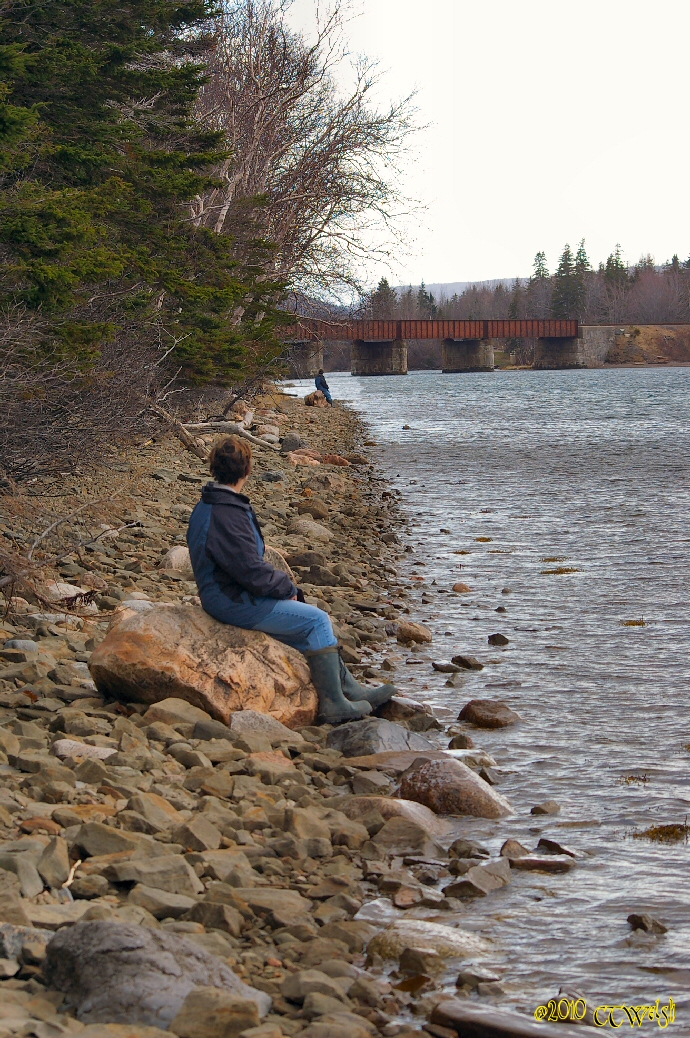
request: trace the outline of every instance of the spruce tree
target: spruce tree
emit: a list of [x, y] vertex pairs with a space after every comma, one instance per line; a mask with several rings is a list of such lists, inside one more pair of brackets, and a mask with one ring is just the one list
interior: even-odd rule
[[533, 272], [529, 282], [535, 282], [547, 280], [549, 277], [549, 273], [546, 261], [546, 256], [544, 252], [540, 251], [535, 256], [533, 263]]
[[551, 309], [553, 317], [563, 319], [577, 317], [578, 297], [578, 280], [575, 262], [570, 245], [566, 244], [559, 260], [558, 267], [554, 276], [551, 303]]
[[276, 315], [270, 303], [275, 286], [262, 280], [267, 246], [249, 236], [239, 259], [236, 242], [193, 227], [184, 203], [209, 186], [208, 168], [222, 156], [220, 135], [202, 130], [193, 120], [193, 109], [204, 72], [194, 53], [208, 42], [204, 36], [213, 9], [209, 0], [67, 0], [44, 4], [20, 0], [5, 11], [0, 27], [0, 162], [0, 246], [3, 250], [0, 304], [7, 312], [19, 306], [35, 312], [41, 329], [39, 349], [77, 358], [83, 371], [97, 362], [105, 342], [130, 341], [132, 350], [153, 339], [174, 350], [171, 362], [193, 381], [226, 378], [237, 372], [251, 340], [269, 342]]
[[571, 316], [581, 319], [583, 318], [585, 305], [587, 276], [593, 271], [586, 251], [584, 237], [579, 243], [574, 263], [573, 282], [573, 312]]
[[390, 285], [386, 278], [382, 277], [379, 282], [377, 288], [371, 293], [369, 301], [369, 309], [373, 319], [388, 320], [393, 319], [396, 313], [397, 299], [397, 295], [394, 289]]
[[437, 308], [434, 297], [431, 293], [427, 291], [424, 281], [422, 281], [417, 294], [417, 310], [419, 318], [424, 319], [432, 319], [436, 317], [437, 313]]
[[600, 265], [600, 270], [603, 274], [604, 280], [607, 286], [613, 288], [613, 287], [624, 288], [629, 283], [629, 274], [627, 266], [622, 257], [620, 244], [617, 244], [614, 251], [607, 258], [606, 263]]

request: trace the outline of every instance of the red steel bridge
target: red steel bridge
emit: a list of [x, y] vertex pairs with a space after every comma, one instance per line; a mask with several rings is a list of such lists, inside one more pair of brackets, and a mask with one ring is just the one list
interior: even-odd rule
[[407, 373], [407, 341], [412, 340], [440, 340], [442, 344], [442, 369], [446, 373], [489, 371], [494, 369], [494, 345], [496, 340], [525, 338], [537, 340], [537, 367], [592, 367], [585, 340], [589, 338], [576, 320], [545, 319], [419, 320], [355, 320], [338, 322], [306, 318], [301, 318], [293, 325], [283, 330], [282, 341], [295, 345], [290, 356], [297, 375], [311, 375], [323, 365], [323, 343], [328, 341], [351, 342], [352, 375], [386, 375]]

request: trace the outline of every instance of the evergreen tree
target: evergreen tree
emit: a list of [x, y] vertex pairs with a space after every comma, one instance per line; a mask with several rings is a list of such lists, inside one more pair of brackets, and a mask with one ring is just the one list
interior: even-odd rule
[[512, 287], [512, 293], [507, 316], [511, 319], [519, 319], [522, 311], [523, 295], [522, 283], [520, 279], [516, 278]]
[[394, 289], [390, 285], [386, 278], [382, 276], [376, 289], [371, 293], [369, 301], [369, 310], [373, 319], [390, 320], [396, 316], [397, 295]]
[[437, 313], [437, 308], [434, 297], [431, 293], [426, 290], [424, 281], [422, 281], [417, 294], [417, 308], [418, 314], [421, 319], [432, 319], [436, 317]]
[[579, 278], [576, 268], [576, 264], [570, 246], [566, 244], [559, 261], [558, 267], [554, 276], [551, 303], [551, 309], [554, 317], [564, 319], [576, 317], [578, 312], [579, 294]]
[[629, 281], [629, 275], [627, 266], [623, 261], [620, 244], [617, 244], [613, 253], [608, 256], [605, 264], [600, 264], [600, 270], [603, 274], [604, 281], [608, 287], [625, 287]]
[[573, 300], [574, 308], [571, 316], [581, 319], [584, 313], [586, 294], [586, 284], [588, 275], [593, 271], [586, 251], [584, 237], [579, 243], [574, 263], [573, 282]]
[[225, 378], [237, 372], [251, 340], [269, 345], [277, 316], [271, 302], [277, 286], [262, 280], [267, 246], [252, 239], [249, 219], [239, 261], [237, 243], [192, 226], [184, 204], [209, 186], [208, 168], [221, 157], [219, 134], [203, 131], [192, 119], [204, 69], [194, 58], [212, 11], [210, 0], [69, 0], [41, 5], [22, 0], [5, 11], [0, 27], [0, 241], [3, 256], [0, 304], [7, 313], [19, 307], [36, 312], [40, 351], [77, 359], [82, 372], [97, 364], [105, 344], [115, 342], [142, 347], [147, 340], [175, 346], [172, 362], [194, 381]]
[[530, 279], [530, 282], [546, 281], [549, 277], [549, 273], [546, 261], [546, 256], [544, 252], [540, 251], [535, 256], [533, 264], [533, 273]]

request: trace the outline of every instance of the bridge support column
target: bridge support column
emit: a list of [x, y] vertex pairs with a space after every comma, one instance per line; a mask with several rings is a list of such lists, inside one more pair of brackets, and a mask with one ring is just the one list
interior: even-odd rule
[[407, 361], [407, 344], [402, 340], [380, 341], [372, 341], [356, 340], [352, 342], [351, 353], [351, 373], [356, 376], [377, 375], [404, 375], [408, 374]]
[[493, 342], [488, 339], [470, 339], [458, 340], [447, 338], [442, 341], [442, 373], [451, 373], [487, 371], [494, 371], [494, 349]]
[[546, 369], [595, 368], [603, 366], [610, 349], [615, 345], [617, 326], [581, 326], [578, 330], [578, 336], [571, 338], [537, 338], [533, 368]]
[[306, 378], [314, 377], [323, 366], [323, 343], [316, 341], [305, 341], [292, 343], [288, 359], [291, 377]]

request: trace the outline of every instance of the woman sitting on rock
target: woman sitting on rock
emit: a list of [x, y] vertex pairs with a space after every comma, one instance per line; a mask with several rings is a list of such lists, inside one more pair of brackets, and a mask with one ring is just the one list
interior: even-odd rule
[[201, 500], [192, 512], [187, 537], [193, 569], [203, 608], [218, 621], [245, 629], [262, 631], [302, 652], [309, 662], [312, 680], [319, 694], [319, 720], [335, 723], [361, 718], [389, 699], [397, 691], [390, 684], [375, 688], [360, 685], [348, 671], [340, 657], [330, 618], [325, 612], [304, 602], [304, 597], [286, 573], [274, 567], [264, 559], [265, 546], [258, 522], [248, 497], [241, 493], [251, 473], [252, 451], [248, 443], [239, 437], [229, 436], [212, 449], [209, 462], [214, 481], [204, 487]]

